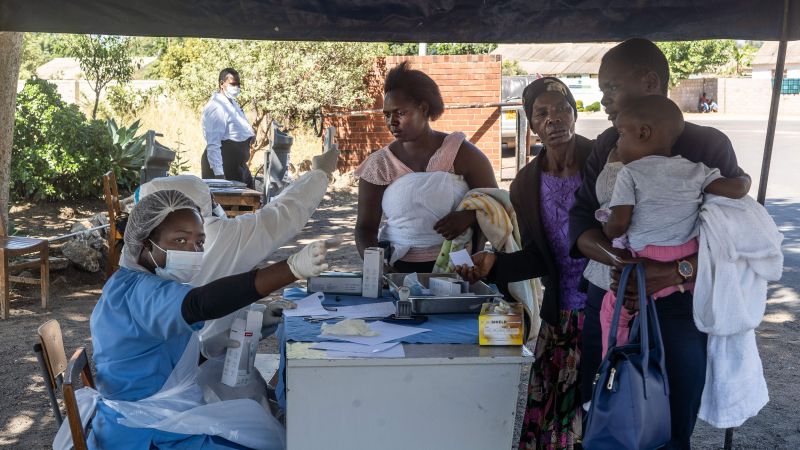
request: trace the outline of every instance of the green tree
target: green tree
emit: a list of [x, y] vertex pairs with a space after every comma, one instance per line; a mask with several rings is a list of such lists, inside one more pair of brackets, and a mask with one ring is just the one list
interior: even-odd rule
[[733, 55], [736, 62], [735, 75], [740, 76], [745, 75], [752, 66], [752, 61], [759, 48], [748, 42], [746, 42], [741, 45], [735, 45]]
[[54, 58], [67, 56], [65, 49], [65, 43], [68, 38], [66, 35], [51, 33], [24, 33], [24, 42], [20, 57], [21, 63], [19, 78], [24, 79], [30, 78], [34, 75], [37, 68]]
[[[241, 75], [242, 92], [237, 100], [245, 110], [254, 110], [256, 114], [253, 126], [257, 131], [268, 116], [282, 121], [289, 126], [295, 126], [304, 121], [310, 120], [322, 106], [352, 108], [369, 99], [366, 79], [372, 73], [375, 57], [384, 48], [379, 44], [336, 42], [239, 41], [208, 39], [187, 39], [169, 48], [163, 58], [161, 75], [169, 80], [170, 93], [198, 108], [207, 102], [211, 94], [217, 90], [219, 71], [226, 67], [235, 68]], [[257, 150], [266, 143], [263, 130], [252, 149]]]
[[11, 182], [9, 187], [12, 197], [17, 199], [42, 200], [57, 200], [95, 196], [101, 192], [101, 176], [112, 165], [108, 153], [110, 142], [105, 125], [99, 121], [88, 121], [77, 106], [64, 103], [55, 86], [45, 80], [30, 79], [18, 94], [14, 122], [14, 134], [11, 164]]
[[112, 81], [123, 83], [130, 81], [133, 74], [133, 66], [130, 51], [130, 38], [117, 36], [93, 35], [76, 35], [67, 42], [67, 54], [78, 59], [82, 71], [95, 95], [94, 106], [92, 112], [92, 119], [96, 118], [101, 92]]
[[702, 40], [698, 41], [684, 41], [662, 42], [656, 43], [664, 53], [669, 63], [670, 71], [670, 85], [674, 86], [681, 80], [687, 78], [691, 75], [703, 73], [714, 73], [724, 70], [724, 66], [735, 60], [736, 43], [732, 40]]
[[[497, 47], [497, 44], [467, 43], [433, 43], [427, 45], [427, 53], [431, 55], [453, 55], [476, 54], [482, 54], [489, 53]], [[388, 43], [387, 50], [389, 55], [417, 55], [419, 51], [419, 45], [416, 43]]]
[[528, 72], [522, 68], [517, 60], [502, 60], [502, 76], [521, 76], [528, 75]]

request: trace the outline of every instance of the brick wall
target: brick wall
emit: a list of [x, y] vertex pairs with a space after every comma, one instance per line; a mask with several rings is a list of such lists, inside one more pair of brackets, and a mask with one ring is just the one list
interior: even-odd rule
[[[373, 100], [372, 105], [364, 105], [364, 109], [381, 109], [383, 105], [382, 83], [386, 73], [402, 61], [409, 60], [413, 69], [417, 69], [426, 73], [438, 84], [446, 106], [454, 104], [499, 102], [501, 93], [501, 57], [497, 55], [472, 55], [442, 56], [387, 57], [378, 59], [373, 72], [368, 78]], [[336, 117], [326, 117], [325, 126], [337, 126], [337, 141], [341, 150], [340, 170], [352, 170], [372, 152], [392, 142], [393, 138], [386, 127], [382, 113], [373, 113], [365, 115]], [[500, 108], [445, 109], [444, 115], [431, 125], [436, 130], [447, 132], [463, 131], [468, 139], [484, 152], [491, 162], [496, 172], [500, 170]]]
[[669, 98], [675, 102], [683, 112], [698, 112], [699, 97], [704, 91], [707, 96], [716, 100], [717, 99], [718, 81], [716, 78], [701, 78], [697, 79], [689, 79], [683, 80], [669, 91]]

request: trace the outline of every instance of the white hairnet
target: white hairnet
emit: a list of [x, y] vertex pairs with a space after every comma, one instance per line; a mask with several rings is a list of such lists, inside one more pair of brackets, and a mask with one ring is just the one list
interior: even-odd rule
[[176, 190], [162, 190], [147, 196], [137, 203], [130, 213], [124, 233], [124, 249], [131, 261], [137, 261], [142, 250], [144, 242], [155, 228], [164, 221], [171, 212], [183, 209], [192, 209], [199, 212], [197, 205], [187, 196]]
[[201, 214], [204, 218], [212, 216], [212, 206], [211, 193], [209, 188], [199, 177], [192, 175], [181, 175], [175, 176], [156, 178], [142, 185], [139, 189], [138, 201], [149, 195], [157, 191], [170, 190], [175, 190], [181, 192], [194, 202], [200, 209]]

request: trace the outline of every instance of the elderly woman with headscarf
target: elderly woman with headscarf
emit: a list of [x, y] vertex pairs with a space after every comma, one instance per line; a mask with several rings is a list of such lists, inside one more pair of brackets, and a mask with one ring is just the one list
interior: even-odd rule
[[539, 136], [543, 144], [542, 152], [519, 172], [511, 185], [511, 199], [518, 218], [524, 249], [510, 254], [482, 252], [473, 255], [474, 269], [460, 268], [459, 272], [468, 279], [487, 277], [500, 285], [541, 276], [545, 288], [541, 311], [542, 324], [535, 346], [536, 361], [533, 366], [520, 448], [570, 449], [581, 442], [581, 423], [582, 411], [578, 380], [579, 346], [585, 296], [579, 289], [586, 260], [570, 258], [568, 238], [568, 213], [581, 182], [581, 169], [592, 148], [592, 141], [575, 134], [576, 103], [568, 87], [557, 78], [544, 77], [527, 86], [523, 93], [524, 108], [533, 132]]
[[[245, 306], [298, 279], [317, 275], [327, 269], [325, 241], [313, 242], [286, 260], [265, 268], [223, 278], [199, 287], [184, 284], [202, 268], [205, 236], [202, 217], [196, 204], [178, 191], [168, 190], [153, 193], [142, 199], [131, 212], [126, 230], [121, 267], [107, 282], [90, 320], [97, 385], [97, 407], [88, 441], [90, 448], [116, 449], [166, 448], [284, 448], [283, 427], [258, 403], [247, 398], [206, 404], [203, 400], [203, 392], [197, 385], [199, 348], [197, 334], [206, 320], [216, 319]], [[265, 320], [271, 320], [270, 314], [264, 314]]]

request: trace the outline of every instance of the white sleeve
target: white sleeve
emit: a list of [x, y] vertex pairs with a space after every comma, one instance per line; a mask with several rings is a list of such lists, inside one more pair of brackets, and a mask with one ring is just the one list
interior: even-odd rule
[[232, 220], [237, 221], [239, 239], [238, 258], [247, 258], [251, 260], [254, 267], [300, 232], [320, 203], [327, 189], [328, 177], [322, 170], [314, 170], [305, 174], [285, 188], [283, 192], [271, 202], [264, 207], [254, 213], [241, 215]]
[[211, 102], [203, 111], [201, 122], [202, 129], [206, 143], [206, 152], [209, 164], [215, 175], [220, 176], [224, 175], [224, 172], [221, 153], [221, 143], [224, 137], [227, 126], [225, 112]]

